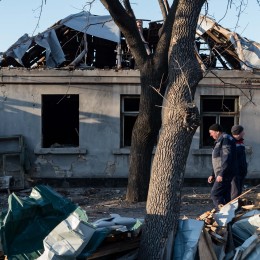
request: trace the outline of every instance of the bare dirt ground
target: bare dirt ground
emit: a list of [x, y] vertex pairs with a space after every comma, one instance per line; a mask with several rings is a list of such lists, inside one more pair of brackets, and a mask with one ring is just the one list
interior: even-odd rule
[[[124, 217], [144, 218], [145, 214], [145, 202], [131, 203], [125, 201], [126, 189], [125, 187], [116, 188], [99, 187], [86, 188], [52, 188], [63, 196], [71, 200], [85, 210], [90, 222], [94, 221], [101, 218], [110, 217], [110, 214], [118, 214]], [[214, 208], [210, 196], [210, 189], [209, 185], [204, 187], [184, 187], [182, 191], [182, 197], [180, 217], [196, 218], [205, 212]], [[0, 211], [8, 207], [8, 193], [5, 191], [1, 191], [0, 196], [1, 196], [0, 203]], [[15, 192], [18, 197], [26, 197], [31, 193], [31, 189], [24, 190]]]

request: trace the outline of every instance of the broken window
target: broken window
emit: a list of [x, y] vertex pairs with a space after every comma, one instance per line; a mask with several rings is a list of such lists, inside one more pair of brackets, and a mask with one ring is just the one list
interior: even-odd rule
[[79, 95], [57, 95], [42, 95], [42, 148], [48, 148], [75, 147], [79, 147]]
[[238, 97], [225, 96], [201, 96], [201, 119], [200, 136], [200, 147], [204, 147], [213, 146], [214, 140], [209, 135], [209, 128], [212, 124], [216, 123], [220, 124], [223, 128], [225, 132], [230, 134], [231, 127], [235, 124], [237, 124], [239, 120], [238, 101]]
[[133, 127], [139, 112], [139, 108], [140, 96], [138, 95], [130, 95], [126, 96], [121, 96], [121, 147], [131, 146], [131, 139]]

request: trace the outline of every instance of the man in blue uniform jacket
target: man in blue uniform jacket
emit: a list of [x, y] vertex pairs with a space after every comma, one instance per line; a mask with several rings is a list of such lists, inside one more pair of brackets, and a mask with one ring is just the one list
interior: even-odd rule
[[218, 124], [214, 124], [209, 127], [209, 134], [215, 141], [212, 153], [212, 157], [213, 175], [208, 178], [208, 183], [214, 183], [211, 192], [211, 197], [215, 206], [218, 211], [221, 205], [225, 205], [227, 203], [231, 200], [231, 182], [235, 174], [236, 170], [236, 146], [235, 141], [233, 137], [223, 132], [223, 128]]

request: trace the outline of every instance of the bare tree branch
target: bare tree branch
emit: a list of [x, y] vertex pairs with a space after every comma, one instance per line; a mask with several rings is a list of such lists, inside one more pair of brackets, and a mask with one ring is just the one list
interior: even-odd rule
[[126, 11], [131, 17], [135, 17], [133, 10], [130, 4], [129, 0], [123, 0], [123, 1]]
[[36, 30], [39, 26], [40, 21], [42, 13], [44, 1], [46, 5], [46, 1], [48, 0], [42, 0], [41, 4], [39, 8], [40, 8], [40, 13], [38, 17], [37, 23], [34, 30], [33, 29], [32, 36], [33, 36]]
[[163, 19], [165, 21], [169, 10], [169, 6], [167, 0], [158, 0], [159, 5], [162, 13]]
[[[224, 88], [226, 86], [232, 86], [240, 90], [241, 92], [248, 100], [250, 102], [254, 105], [256, 106], [257, 105], [253, 102], [252, 98], [252, 96], [251, 94], [249, 98], [248, 95], [244, 92], [242, 88], [241, 88], [235, 84], [225, 82], [224, 80], [215, 73], [214, 72], [213, 70], [209, 70], [208, 73], [209, 71], [224, 84]], [[205, 75], [204, 76], [205, 78]]]
[[172, 33], [172, 29], [175, 18], [175, 16], [178, 4], [179, 4], [179, 0], [175, 0], [172, 5], [170, 9], [166, 19], [160, 31], [159, 40], [156, 48], [155, 57], [153, 58], [158, 59], [159, 59], [164, 55], [168, 55], [168, 51], [170, 43], [170, 41]]
[[142, 40], [137, 27], [136, 22], [136, 18], [133, 12], [129, 2], [128, 0], [124, 0], [125, 7], [121, 4], [119, 0], [100, 0], [101, 2], [109, 12], [113, 18], [115, 22], [128, 41], [128, 44], [135, 59], [137, 64], [140, 66], [146, 62], [147, 58], [147, 54]]
[[165, 7], [168, 14], [168, 12], [170, 7], [169, 6], [168, 0], [164, 0]]

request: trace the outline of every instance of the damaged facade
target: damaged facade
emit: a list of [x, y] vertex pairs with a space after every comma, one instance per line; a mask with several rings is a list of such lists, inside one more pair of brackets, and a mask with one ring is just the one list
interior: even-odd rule
[[[0, 136], [10, 137], [19, 135], [23, 136], [25, 147], [25, 157], [24, 164], [26, 174], [34, 178], [127, 178], [128, 172], [132, 128], [139, 111], [140, 83], [140, 75], [135, 66], [124, 39], [109, 17], [92, 16], [87, 13], [80, 13], [63, 19], [43, 33], [33, 37], [23, 36], [3, 54], [0, 64], [1, 81], [0, 114]], [[246, 133], [247, 157], [249, 163], [248, 178], [258, 178], [260, 171], [260, 163], [258, 159], [260, 155], [260, 137], [255, 134], [258, 130], [257, 118], [260, 113], [260, 74], [259, 45], [223, 28], [210, 19], [201, 17], [198, 25], [197, 36], [195, 44], [199, 60], [206, 72], [197, 89], [195, 101], [200, 110], [202, 122], [193, 139], [187, 163], [186, 178], [206, 178], [211, 172], [211, 141], [208, 134], [208, 126], [217, 121], [224, 126], [228, 132], [233, 124], [239, 123], [245, 126]], [[150, 23], [149, 29], [144, 30], [144, 35], [149, 43], [152, 52], [156, 45], [160, 23]], [[108, 35], [101, 40], [100, 35]], [[103, 28], [106, 33], [99, 31]], [[86, 25], [86, 21], [93, 21]]]
[[[128, 173], [131, 130], [138, 112], [140, 89], [139, 72], [132, 70], [122, 70], [118, 71], [106, 70], [40, 70], [12, 69], [2, 68], [0, 115], [2, 123], [0, 127], [1, 136], [23, 135], [26, 146], [25, 150], [30, 163], [30, 171], [33, 177], [62, 178], [126, 178]], [[247, 71], [221, 71], [217, 70], [208, 73], [206, 77], [201, 81], [197, 89], [195, 101], [200, 109], [202, 120], [202, 126], [197, 130], [192, 143], [186, 169], [186, 177], [199, 178], [206, 178], [211, 172], [211, 150], [207, 128], [216, 118], [230, 129], [233, 124], [239, 122], [246, 128], [246, 144], [248, 148], [249, 173], [247, 178], [255, 178], [259, 176], [260, 163], [258, 159], [260, 155], [260, 138], [257, 134], [259, 127], [257, 119], [260, 113], [259, 102], [260, 104], [260, 73]], [[223, 95], [225, 107], [229, 110], [222, 111]]]

